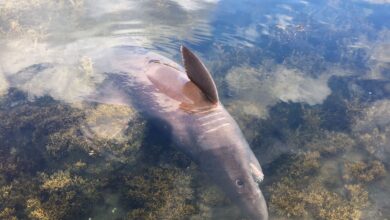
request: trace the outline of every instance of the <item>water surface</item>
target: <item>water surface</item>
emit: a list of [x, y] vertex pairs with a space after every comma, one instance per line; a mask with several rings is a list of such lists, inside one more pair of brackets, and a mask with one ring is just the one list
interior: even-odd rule
[[179, 48], [182, 43], [193, 49], [205, 62], [215, 79], [222, 101], [241, 127], [265, 172], [265, 180], [260, 186], [265, 195], [272, 219], [390, 219], [390, 179], [389, 175], [390, 147], [390, 25], [390, 2], [385, 0], [319, 1], [195, 0], [138, 1], [134, 0], [1, 0], [0, 5], [0, 219], [244, 219], [243, 215], [189, 159], [179, 152], [132, 108], [109, 103], [86, 102], [86, 97], [94, 93], [105, 76], [96, 72], [94, 58], [99, 57], [102, 50], [116, 46], [125, 46], [155, 52], [181, 63]]

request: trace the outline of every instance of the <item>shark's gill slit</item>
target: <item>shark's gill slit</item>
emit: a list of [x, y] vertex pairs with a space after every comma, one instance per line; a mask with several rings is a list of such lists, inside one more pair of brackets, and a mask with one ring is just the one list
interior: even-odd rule
[[222, 118], [218, 118], [208, 122], [203, 123], [199, 126], [204, 126], [215, 123], [216, 122], [223, 120], [225, 120], [225, 117], [220, 117]]
[[224, 127], [229, 126], [227, 125], [231, 125], [229, 123], [225, 123], [221, 125], [218, 125], [217, 127], [207, 130], [203, 133], [206, 133], [204, 134], [216, 131], [221, 128]]
[[222, 114], [222, 112], [218, 112], [220, 111], [210, 114], [207, 114], [198, 118], [198, 120], [202, 120], [210, 118], [215, 116], [218, 115]]

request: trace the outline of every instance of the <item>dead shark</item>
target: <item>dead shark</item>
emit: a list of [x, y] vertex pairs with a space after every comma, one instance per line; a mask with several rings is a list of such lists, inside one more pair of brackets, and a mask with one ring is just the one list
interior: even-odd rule
[[216, 86], [210, 73], [198, 57], [187, 48], [182, 45], [181, 50], [184, 68], [165, 57], [140, 49], [121, 47], [115, 48], [102, 52], [102, 56], [95, 61], [95, 67], [108, 75], [97, 91], [99, 91], [93, 96], [101, 102], [122, 104], [134, 106], [148, 117], [158, 119], [161, 128], [171, 135], [176, 147], [189, 156], [206, 173], [219, 185], [230, 199], [239, 206], [245, 215], [254, 220], [268, 220], [268, 213], [266, 203], [258, 184], [262, 181], [264, 176], [260, 165], [248, 144], [236, 122], [223, 106], [219, 98]]

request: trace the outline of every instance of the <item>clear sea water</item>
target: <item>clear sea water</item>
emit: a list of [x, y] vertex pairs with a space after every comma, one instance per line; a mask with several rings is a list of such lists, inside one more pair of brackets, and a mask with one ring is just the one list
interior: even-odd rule
[[179, 45], [186, 45], [202, 58], [214, 77], [222, 102], [238, 123], [261, 164], [266, 178], [260, 185], [268, 204], [271, 219], [390, 219], [390, 0], [309, 1], [207, 0], [0, 0], [0, 219], [245, 219], [245, 214], [235, 207], [195, 164], [156, 132], [133, 108], [107, 103], [86, 103], [80, 98], [92, 94], [103, 76], [95, 74], [93, 58], [100, 49], [126, 45], [149, 50], [167, 57], [181, 64]]

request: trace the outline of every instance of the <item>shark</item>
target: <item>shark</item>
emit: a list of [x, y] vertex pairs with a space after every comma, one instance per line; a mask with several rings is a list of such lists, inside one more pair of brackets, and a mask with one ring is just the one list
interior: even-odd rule
[[261, 166], [236, 122], [220, 101], [216, 85], [209, 71], [200, 59], [185, 46], [181, 46], [181, 51], [183, 66], [163, 56], [141, 49], [130, 47], [117, 47], [101, 52], [102, 56], [94, 60], [94, 68], [105, 73], [106, 77], [99, 86], [94, 96], [99, 102], [129, 105], [133, 106], [147, 118], [158, 122], [157, 126], [161, 128], [161, 135], [168, 135], [177, 148], [191, 158], [224, 192], [231, 201], [239, 207], [247, 218], [255, 220], [268, 220], [268, 214], [266, 202], [259, 185], [264, 176]]

